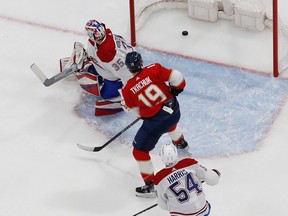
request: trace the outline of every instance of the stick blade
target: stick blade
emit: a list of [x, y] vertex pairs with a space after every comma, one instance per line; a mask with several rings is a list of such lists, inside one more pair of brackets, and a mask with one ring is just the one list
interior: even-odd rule
[[100, 151], [103, 147], [104, 146], [94, 147], [84, 146], [84, 145], [77, 143], [77, 145], [80, 149], [91, 152], [96, 152]]
[[34, 63], [30, 66], [30, 68], [36, 76], [40, 79], [43, 84], [44, 84], [47, 79], [46, 75], [42, 72], [40, 68]]

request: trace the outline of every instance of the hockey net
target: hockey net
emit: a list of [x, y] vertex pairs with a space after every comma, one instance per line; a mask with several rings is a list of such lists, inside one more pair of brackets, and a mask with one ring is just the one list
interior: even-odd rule
[[137, 32], [143, 25], [150, 15], [156, 11], [164, 9], [187, 8], [190, 17], [211, 22], [214, 22], [219, 19], [226, 19], [233, 20], [236, 26], [249, 29], [250, 30], [261, 31], [265, 28], [271, 28], [273, 33], [273, 74], [276, 78], [279, 74], [279, 73], [286, 72], [288, 67], [288, 31], [287, 22], [283, 22], [278, 12], [279, 4], [279, 0], [144, 0], [130, 0], [131, 39], [131, 44], [136, 47], [136, 36]]

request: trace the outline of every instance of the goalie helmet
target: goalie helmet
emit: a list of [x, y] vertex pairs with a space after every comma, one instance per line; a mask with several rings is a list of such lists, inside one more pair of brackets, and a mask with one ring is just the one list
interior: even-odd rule
[[161, 149], [160, 155], [163, 162], [166, 166], [167, 167], [171, 167], [175, 165], [178, 161], [178, 154], [176, 146], [172, 144], [165, 144]]
[[132, 52], [131, 52], [126, 55], [125, 64], [130, 72], [135, 73], [141, 71], [143, 64], [142, 55], [141, 57], [140, 53], [134, 51]]
[[95, 20], [90, 20], [86, 23], [85, 28], [85, 30], [87, 34], [90, 39], [98, 44], [100, 44], [105, 40], [106, 36], [106, 29], [105, 24], [102, 23]]

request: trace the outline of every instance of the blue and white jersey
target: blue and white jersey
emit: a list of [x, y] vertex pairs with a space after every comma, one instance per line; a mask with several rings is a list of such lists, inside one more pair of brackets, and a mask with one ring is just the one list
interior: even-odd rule
[[120, 79], [124, 85], [132, 76], [132, 75], [125, 65], [126, 54], [135, 50], [133, 48], [131, 45], [127, 44], [125, 40], [121, 36], [113, 34], [110, 29], [106, 29], [106, 39], [99, 45], [98, 45], [90, 39], [88, 40], [87, 47], [87, 52], [89, 57], [92, 61], [94, 66], [99, 74], [101, 76], [105, 79], [111, 81], [116, 81]]
[[205, 216], [209, 215], [210, 209], [210, 204], [206, 201], [206, 197], [202, 187], [202, 182], [204, 181], [210, 185], [214, 185], [218, 183], [219, 179], [219, 175], [212, 170], [208, 170], [204, 167], [198, 164], [197, 160], [190, 158], [186, 158], [181, 160], [174, 166], [163, 169], [156, 174], [154, 183], [156, 190], [158, 204], [160, 207], [169, 211], [171, 215], [200, 216]]

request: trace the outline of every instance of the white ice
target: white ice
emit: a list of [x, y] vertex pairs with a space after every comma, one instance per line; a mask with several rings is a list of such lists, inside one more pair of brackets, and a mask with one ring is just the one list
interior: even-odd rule
[[[154, 204], [156, 200], [136, 198], [133, 190], [142, 184], [137, 165], [132, 156], [130, 147], [117, 144], [117, 140], [99, 153], [90, 153], [79, 150], [76, 146], [77, 142], [93, 145], [100, 145], [109, 139], [99, 132], [94, 130], [85, 121], [75, 114], [73, 108], [80, 100], [81, 90], [76, 82], [62, 81], [46, 89], [28, 67], [33, 63], [37, 63], [49, 77], [59, 71], [58, 59], [70, 55], [74, 41], [86, 42], [82, 33], [83, 25], [90, 19], [98, 19], [102, 21], [117, 34], [121, 34], [128, 39], [129, 31], [128, 1], [121, 0], [99, 1], [101, 0], [72, 1], [0, 0], [1, 79], [0, 124], [0, 216], [7, 216], [88, 216], [97, 215], [101, 216], [132, 215]], [[219, 185], [205, 188], [208, 199], [212, 205], [212, 216], [230, 216], [257, 215], [262, 216], [285, 215], [288, 189], [287, 183], [288, 179], [287, 134], [288, 100], [286, 100], [260, 148], [252, 152], [231, 157], [199, 158], [199, 161], [208, 167], [218, 168], [223, 174]], [[215, 25], [189, 19], [184, 11], [173, 10], [172, 13], [162, 11], [151, 16], [138, 35], [139, 43], [143, 45], [226, 64], [237, 64], [270, 74], [272, 69], [271, 56], [271, 36], [267, 30], [263, 33], [244, 32], [227, 21], [219, 21]], [[169, 214], [156, 207], [140, 215], [159, 216]], [[163, 166], [157, 155], [152, 155], [156, 170]], [[181, 30], [189, 30], [189, 36], [184, 38], [181, 34]], [[281, 0], [281, 10], [287, 9], [287, 2]], [[256, 34], [261, 40], [252, 42]], [[254, 46], [251, 50], [247, 47]]]

